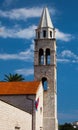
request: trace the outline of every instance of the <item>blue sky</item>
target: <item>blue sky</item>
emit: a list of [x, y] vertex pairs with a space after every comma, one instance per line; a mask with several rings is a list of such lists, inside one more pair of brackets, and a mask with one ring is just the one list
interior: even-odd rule
[[34, 73], [33, 69], [34, 61], [34, 46], [35, 30], [38, 26], [42, 10], [46, 5], [50, 11], [50, 15], [55, 28], [56, 28], [57, 49], [57, 82], [58, 102], [58, 117], [59, 123], [63, 123], [67, 122], [78, 121], [78, 100], [77, 102], [78, 96], [78, 14], [77, 16], [78, 10], [78, 0], [59, 0], [43, 0], [45, 1], [39, 0], [31, 0], [33, 1], [25, 0], [0, 0], [0, 80], [3, 80], [5, 74], [13, 73], [17, 73], [22, 74], [25, 78], [27, 80], [33, 80], [34, 78], [33, 73]]

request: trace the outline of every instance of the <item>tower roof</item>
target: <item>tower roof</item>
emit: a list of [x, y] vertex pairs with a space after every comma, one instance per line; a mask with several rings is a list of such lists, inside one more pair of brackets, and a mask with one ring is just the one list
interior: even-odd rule
[[47, 27], [54, 28], [52, 23], [48, 9], [49, 8], [44, 8], [42, 14], [40, 22], [38, 28]]

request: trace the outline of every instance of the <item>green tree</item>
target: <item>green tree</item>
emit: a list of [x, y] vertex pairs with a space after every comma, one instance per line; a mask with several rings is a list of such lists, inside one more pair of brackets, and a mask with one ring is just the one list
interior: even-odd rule
[[17, 74], [11, 74], [11, 73], [8, 75], [5, 74], [4, 82], [5, 81], [10, 82], [17, 81], [21, 81], [25, 80], [22, 76], [22, 75], [15, 73]]
[[59, 125], [59, 130], [78, 130], [78, 128], [73, 128], [73, 127], [70, 123], [66, 123], [62, 125]]

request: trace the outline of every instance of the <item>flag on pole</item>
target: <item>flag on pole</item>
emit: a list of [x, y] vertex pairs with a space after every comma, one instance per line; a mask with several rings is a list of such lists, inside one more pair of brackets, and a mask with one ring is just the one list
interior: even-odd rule
[[35, 102], [35, 106], [36, 110], [38, 110], [39, 102], [39, 97]]

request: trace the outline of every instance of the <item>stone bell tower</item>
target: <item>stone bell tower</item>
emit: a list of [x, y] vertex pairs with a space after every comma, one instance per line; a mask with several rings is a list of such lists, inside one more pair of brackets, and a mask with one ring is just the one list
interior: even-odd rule
[[36, 30], [35, 48], [34, 53], [34, 70], [35, 80], [42, 80], [44, 90], [43, 97], [43, 128], [40, 128], [40, 130], [56, 130], [58, 129], [57, 116], [57, 98], [56, 79], [56, 45], [55, 30], [51, 21], [51, 19], [47, 8], [44, 8], [42, 14], [40, 22], [38, 28]]

